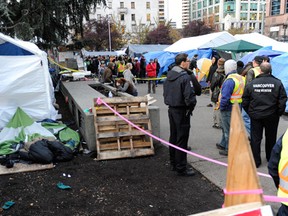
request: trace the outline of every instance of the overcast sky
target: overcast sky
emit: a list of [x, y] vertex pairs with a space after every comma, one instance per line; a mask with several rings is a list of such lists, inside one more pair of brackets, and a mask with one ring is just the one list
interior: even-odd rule
[[177, 28], [181, 28], [182, 26], [182, 0], [168, 0], [168, 20], [172, 19], [173, 22], [177, 22], [176, 23]]

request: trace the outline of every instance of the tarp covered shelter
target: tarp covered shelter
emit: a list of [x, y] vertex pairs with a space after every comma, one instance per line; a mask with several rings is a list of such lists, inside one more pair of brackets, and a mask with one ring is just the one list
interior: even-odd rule
[[44, 51], [40, 50], [35, 44], [14, 39], [1, 33], [0, 34], [0, 62], [1, 66], [0, 77], [0, 128], [3, 128], [10, 120], [19, 106], [24, 111], [36, 121], [47, 118], [55, 120], [57, 115], [57, 112], [53, 105], [55, 99], [54, 96], [54, 89], [52, 83], [51, 77], [49, 73], [47, 55]]
[[[272, 70], [272, 75], [273, 75], [282, 81], [283, 84], [285, 88], [287, 94], [288, 96], [288, 64], [287, 66], [288, 58], [288, 53], [285, 53], [281, 55], [276, 57], [271, 60]], [[285, 112], [288, 112], [288, 100], [286, 103], [286, 107]]]
[[255, 51], [263, 47], [256, 44], [248, 42], [244, 40], [236, 40], [238, 41], [231, 42], [214, 48], [214, 49], [224, 51], [230, 51], [234, 53], [247, 52]]
[[116, 56], [123, 55], [126, 53], [123, 51], [88, 51], [84, 49], [81, 50], [83, 56], [86, 57], [91, 56], [89, 57], [100, 56]]
[[253, 61], [254, 57], [257, 56], [262, 56], [264, 55], [269, 57], [271, 61], [274, 57], [281, 55], [285, 53], [281, 51], [276, 51], [271, 49], [273, 48], [270, 46], [267, 47], [264, 47], [256, 51], [250, 53], [244, 56], [240, 59], [244, 64], [246, 64], [250, 61]]
[[166, 48], [170, 46], [170, 45], [151, 44], [150, 44], [130, 44], [127, 48], [126, 50], [126, 54], [132, 57], [139, 57], [143, 54], [150, 52], [162, 51]]
[[165, 49], [165, 51], [174, 52], [182, 52], [191, 50], [200, 49], [212, 48], [226, 44], [231, 42], [236, 41], [236, 40], [233, 35], [227, 32], [223, 31], [224, 32], [220, 32], [203, 35], [193, 37], [183, 38], [179, 40], [170, 46]]

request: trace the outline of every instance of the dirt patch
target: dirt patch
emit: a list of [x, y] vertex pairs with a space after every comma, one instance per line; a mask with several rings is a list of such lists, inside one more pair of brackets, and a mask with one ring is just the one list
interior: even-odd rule
[[[160, 144], [155, 146], [156, 155], [142, 158], [97, 161], [93, 160], [93, 154], [78, 154], [72, 161], [63, 163], [55, 164], [55, 168], [50, 170], [23, 173], [1, 176], [0, 186], [1, 190], [0, 195], [0, 205], [3, 206], [5, 202], [11, 200], [16, 204], [9, 209], [3, 211], [1, 215], [42, 216], [57, 215], [66, 216], [123, 215], [174, 215], [187, 215], [220, 208], [223, 202], [223, 198], [222, 191], [199, 173], [192, 177], [178, 177], [175, 172], [171, 171], [168, 162], [168, 149]], [[73, 129], [76, 128], [71, 115], [63, 97], [59, 92], [56, 96], [64, 122], [68, 122]], [[71, 189], [65, 190], [60, 190], [56, 184], [60, 182], [71, 187]]]

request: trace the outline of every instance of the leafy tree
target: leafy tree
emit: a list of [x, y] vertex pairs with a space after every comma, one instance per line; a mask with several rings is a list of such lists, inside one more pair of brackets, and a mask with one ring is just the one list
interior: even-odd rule
[[243, 28], [231, 28], [227, 31], [231, 34], [233, 35], [240, 34], [244, 34], [249, 32], [247, 31], [242, 27]]
[[147, 44], [172, 44], [173, 42], [172, 37], [171, 39], [170, 31], [171, 27], [169, 25], [160, 24], [157, 28], [153, 30], [148, 33], [145, 42]]
[[[86, 23], [84, 27], [84, 35], [82, 41], [83, 46], [86, 46], [88, 49], [100, 51], [101, 50], [108, 50], [109, 48], [109, 31], [108, 27], [109, 23], [107, 19], [105, 17], [104, 19], [98, 20], [93, 19]], [[116, 25], [112, 22], [110, 22], [111, 47], [113, 49], [117, 49], [121, 47], [121, 35], [118, 30]]]
[[187, 25], [183, 28], [182, 33], [183, 37], [190, 37], [202, 35], [211, 33], [212, 31], [213, 33], [213, 28], [208, 26], [203, 21], [199, 20], [195, 21], [194, 19], [194, 21], [190, 21], [188, 25]]
[[2, 0], [0, 4], [0, 31], [13, 36], [15, 35], [19, 38], [26, 40], [30, 40], [33, 39], [37, 44], [50, 45], [58, 45], [67, 41], [68, 36], [72, 33], [76, 36], [78, 35], [83, 36], [83, 19], [89, 20], [89, 11], [92, 9], [96, 9], [97, 3], [106, 5], [106, 0], [26, 0]]

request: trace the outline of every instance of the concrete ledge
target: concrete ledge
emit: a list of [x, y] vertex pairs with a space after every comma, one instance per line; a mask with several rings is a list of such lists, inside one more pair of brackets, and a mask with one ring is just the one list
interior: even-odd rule
[[[94, 151], [96, 150], [96, 138], [94, 122], [94, 117], [93, 113], [85, 112], [83, 111], [94, 107], [93, 99], [100, 97], [106, 97], [107, 96], [94, 89], [98, 88], [104, 90], [105, 93], [111, 91], [115, 95], [119, 96], [134, 97], [126, 93], [118, 92], [117, 93], [115, 88], [106, 84], [102, 84], [97, 81], [85, 81], [67, 82], [63, 81], [60, 86], [60, 90], [64, 97], [68, 99], [69, 108], [74, 117], [80, 133], [83, 137], [87, 144], [89, 150]], [[159, 107], [155, 106], [149, 106], [149, 111], [152, 129], [152, 133], [156, 136], [160, 137], [160, 118]], [[155, 143], [159, 141], [154, 140]]]

